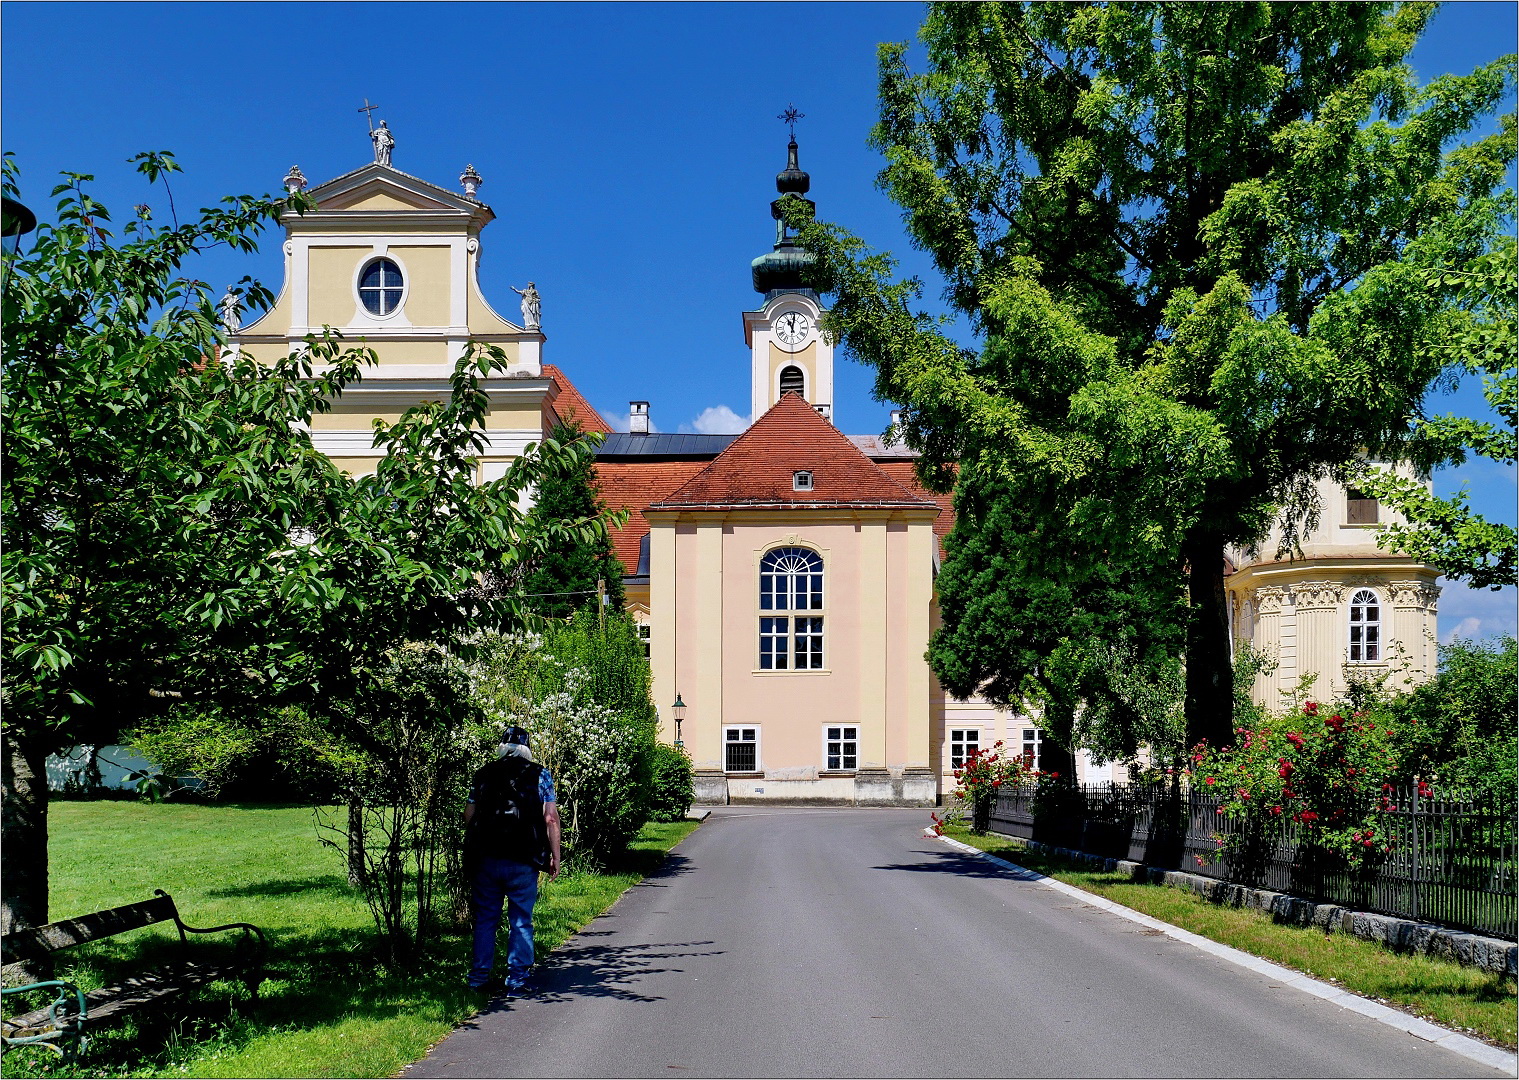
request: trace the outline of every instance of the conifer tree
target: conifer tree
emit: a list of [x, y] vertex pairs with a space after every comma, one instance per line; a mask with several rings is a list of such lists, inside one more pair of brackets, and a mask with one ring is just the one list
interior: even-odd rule
[[[624, 568], [613, 552], [605, 532], [583, 541], [542, 552], [523, 581], [522, 591], [527, 597], [528, 609], [545, 617], [564, 618], [597, 602], [598, 579], [604, 582], [609, 611], [621, 612], [624, 598], [622, 583]], [[547, 519], [579, 521], [608, 514], [595, 477], [593, 454], [585, 453], [566, 459], [570, 466], [545, 478], [536, 493], [537, 514]], [[599, 439], [586, 433], [573, 420], [553, 431], [550, 442], [566, 446]]]

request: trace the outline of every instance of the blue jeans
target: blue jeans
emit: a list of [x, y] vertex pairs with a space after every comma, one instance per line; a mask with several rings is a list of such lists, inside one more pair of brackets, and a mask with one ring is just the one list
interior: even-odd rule
[[471, 905], [474, 923], [473, 956], [468, 982], [472, 986], [482, 986], [488, 981], [495, 959], [497, 934], [505, 907], [508, 903], [509, 941], [507, 955], [508, 979], [520, 979], [526, 976], [534, 961], [533, 911], [538, 891], [538, 869], [526, 864], [496, 857], [483, 857], [474, 876]]

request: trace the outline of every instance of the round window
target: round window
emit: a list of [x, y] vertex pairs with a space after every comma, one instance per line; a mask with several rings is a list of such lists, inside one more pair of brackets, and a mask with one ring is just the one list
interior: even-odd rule
[[372, 315], [385, 316], [394, 313], [401, 301], [404, 283], [400, 270], [394, 262], [384, 257], [373, 261], [366, 266], [360, 279], [359, 292], [362, 303]]

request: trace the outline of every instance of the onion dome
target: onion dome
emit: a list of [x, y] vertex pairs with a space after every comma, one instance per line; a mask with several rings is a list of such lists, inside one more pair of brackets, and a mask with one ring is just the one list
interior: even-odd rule
[[810, 189], [810, 177], [808, 173], [800, 169], [798, 162], [798, 145], [793, 137], [788, 144], [788, 158], [786, 168], [776, 176], [776, 188], [782, 195], [789, 194], [803, 195]]
[[803, 197], [810, 187], [810, 176], [798, 165], [798, 146], [794, 138], [788, 144], [787, 167], [776, 176], [776, 187], [781, 197], [771, 203], [772, 217], [777, 221], [777, 241], [772, 251], [753, 260], [751, 264], [752, 280], [755, 291], [766, 295], [766, 299], [777, 293], [812, 292], [803, 285], [803, 274], [815, 261], [814, 256], [798, 245], [782, 220], [782, 200], [789, 196], [800, 198], [815, 210], [815, 203]]

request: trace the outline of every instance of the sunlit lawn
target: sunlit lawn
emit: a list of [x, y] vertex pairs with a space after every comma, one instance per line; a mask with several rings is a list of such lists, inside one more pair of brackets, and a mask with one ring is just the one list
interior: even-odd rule
[[[256, 1002], [237, 984], [217, 984], [190, 1000], [97, 1033], [82, 1061], [68, 1069], [45, 1049], [18, 1049], [5, 1055], [5, 1076], [251, 1076], [374, 1077], [391, 1075], [418, 1058], [479, 1006], [464, 986], [468, 943], [458, 935], [436, 941], [433, 955], [402, 976], [388, 975], [375, 959], [373, 924], [361, 896], [347, 884], [340, 854], [319, 844], [310, 807], [153, 805], [130, 802], [63, 802], [51, 807], [51, 918], [58, 919], [149, 898], [157, 887], [172, 893], [187, 924], [205, 926], [244, 920], [262, 927], [272, 942], [270, 971]], [[685, 823], [645, 826], [624, 863], [608, 874], [572, 874], [545, 885], [534, 917], [540, 956], [570, 937], [664, 859], [665, 853], [697, 826]], [[80, 950], [68, 966], [87, 988], [104, 984], [159, 947], [163, 928], [155, 927]]]
[[1515, 981], [1428, 956], [1397, 954], [1378, 944], [1349, 935], [1281, 923], [1261, 911], [1217, 905], [1189, 891], [1166, 886], [1134, 883], [1127, 875], [1097, 871], [1079, 863], [1034, 851], [1000, 835], [974, 836], [964, 827], [950, 826], [945, 833], [982, 850], [1218, 942], [1292, 968], [1438, 1023], [1514, 1049], [1519, 1005], [1516, 1001]]

